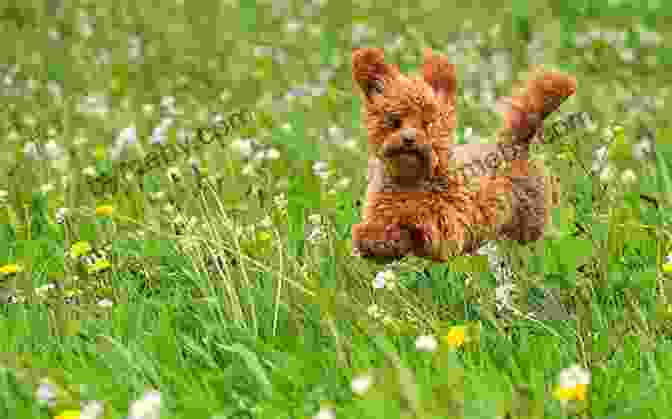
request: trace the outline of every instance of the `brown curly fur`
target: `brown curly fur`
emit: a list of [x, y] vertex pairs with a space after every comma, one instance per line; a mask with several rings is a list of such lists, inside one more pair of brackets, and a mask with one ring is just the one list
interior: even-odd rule
[[[498, 130], [498, 144], [453, 145], [453, 134], [456, 123], [456, 79], [454, 66], [444, 57], [434, 55], [431, 50], [425, 50], [422, 77], [402, 75], [396, 66], [385, 63], [383, 50], [375, 48], [353, 50], [353, 78], [365, 97], [364, 111], [369, 141], [369, 181], [362, 223], [352, 226], [353, 253], [366, 257], [401, 257], [411, 254], [443, 262], [456, 255], [474, 252], [484, 241], [498, 238], [515, 240], [524, 243], [541, 239], [552, 206], [557, 204], [557, 178], [549, 177], [540, 163], [528, 161], [529, 142], [542, 141], [540, 129], [544, 119], [576, 91], [576, 80], [561, 73], [538, 70], [519, 93], [501, 102], [504, 125]], [[484, 167], [476, 174], [465, 171], [479, 165]], [[482, 163], [489, 160], [488, 168]]]

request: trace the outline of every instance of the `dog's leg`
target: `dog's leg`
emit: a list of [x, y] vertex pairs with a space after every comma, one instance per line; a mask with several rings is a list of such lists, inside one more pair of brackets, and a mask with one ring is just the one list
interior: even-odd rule
[[353, 255], [368, 258], [401, 258], [409, 254], [412, 250], [414, 246], [412, 235], [407, 229], [403, 229], [397, 225], [388, 224], [361, 223], [352, 226], [352, 235]]

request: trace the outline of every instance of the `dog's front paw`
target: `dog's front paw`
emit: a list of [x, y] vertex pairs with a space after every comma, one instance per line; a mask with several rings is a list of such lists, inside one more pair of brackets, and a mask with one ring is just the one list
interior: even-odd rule
[[416, 256], [423, 257], [431, 256], [433, 252], [434, 236], [433, 230], [430, 224], [423, 223], [419, 224], [406, 225], [402, 227], [408, 232], [412, 242], [413, 252]]
[[396, 259], [401, 258], [408, 254], [413, 250], [414, 242], [408, 229], [405, 229], [398, 225], [392, 225], [361, 224], [353, 226], [352, 232], [353, 240], [353, 246], [352, 255], [367, 258], [391, 258]]

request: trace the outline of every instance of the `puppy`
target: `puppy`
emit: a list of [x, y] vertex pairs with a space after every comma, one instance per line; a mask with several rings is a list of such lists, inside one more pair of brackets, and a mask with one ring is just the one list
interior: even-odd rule
[[492, 144], [454, 145], [453, 138], [456, 121], [456, 78], [454, 66], [444, 57], [434, 55], [431, 50], [425, 50], [422, 76], [403, 75], [396, 66], [385, 63], [383, 50], [375, 48], [355, 49], [352, 56], [353, 78], [364, 98], [363, 110], [368, 134], [369, 156], [369, 181], [361, 223], [352, 227], [353, 254], [373, 258], [399, 258], [410, 254], [438, 261], [446, 261], [457, 255], [472, 253], [486, 240], [511, 239], [524, 243], [541, 239], [556, 193], [557, 180], [549, 177], [542, 166], [528, 161], [530, 142], [542, 141], [541, 130], [544, 119], [576, 91], [576, 81], [572, 77], [556, 72], [537, 70], [522, 91], [500, 102], [504, 123], [497, 133], [498, 143]]

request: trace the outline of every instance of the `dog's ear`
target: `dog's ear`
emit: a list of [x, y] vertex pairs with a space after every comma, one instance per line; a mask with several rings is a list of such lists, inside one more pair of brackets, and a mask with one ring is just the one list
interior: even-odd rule
[[423, 65], [423, 79], [431, 86], [441, 102], [448, 104], [455, 105], [456, 93], [457, 88], [456, 71], [455, 67], [446, 57], [439, 55], [435, 55], [431, 49], [428, 48], [424, 50]]
[[397, 67], [384, 62], [384, 53], [382, 49], [378, 48], [359, 48], [353, 50], [352, 57], [352, 67], [353, 79], [359, 86], [366, 97], [370, 98], [372, 94], [382, 94], [386, 81], [395, 79], [400, 73]]

